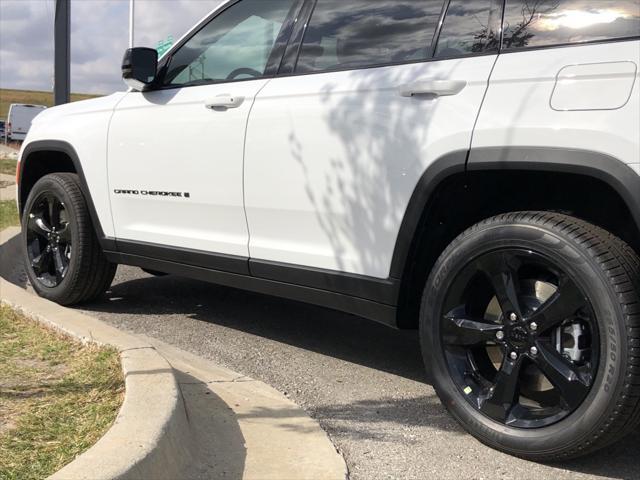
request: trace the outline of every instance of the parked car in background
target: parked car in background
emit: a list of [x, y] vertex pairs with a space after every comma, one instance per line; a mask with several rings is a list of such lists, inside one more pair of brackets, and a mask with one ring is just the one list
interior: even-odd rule
[[[159, 60], [155, 49], [137, 48], [126, 51], [122, 71], [130, 91], [50, 109], [36, 120], [21, 152], [18, 193], [23, 232], [22, 243], [29, 281], [40, 296], [65, 305], [88, 302], [108, 290], [118, 263], [312, 303], [356, 314], [396, 328], [418, 328], [429, 376], [444, 405], [469, 432], [492, 447], [530, 460], [551, 461], [587, 455], [637, 430], [640, 422], [640, 17], [637, 0], [231, 0], [209, 15]], [[178, 125], [182, 141], [173, 141]]]
[[0, 120], [0, 141], [4, 141], [5, 139], [6, 130], [5, 129], [5, 121]]
[[8, 140], [18, 141], [22, 141], [25, 139], [34, 118], [40, 113], [48, 107], [42, 105], [20, 104], [11, 104], [9, 108], [6, 125], [6, 134]]

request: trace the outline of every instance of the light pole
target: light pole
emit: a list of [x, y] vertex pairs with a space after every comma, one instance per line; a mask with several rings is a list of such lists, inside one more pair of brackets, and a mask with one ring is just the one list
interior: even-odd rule
[[129, 48], [134, 48], [134, 35], [135, 13], [135, 0], [130, 0], [129, 11]]
[[56, 0], [55, 7], [54, 32], [54, 104], [58, 105], [70, 102], [70, 0]]

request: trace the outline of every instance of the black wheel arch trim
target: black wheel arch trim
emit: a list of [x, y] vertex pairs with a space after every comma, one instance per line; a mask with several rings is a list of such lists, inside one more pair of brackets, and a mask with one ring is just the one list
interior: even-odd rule
[[515, 170], [579, 174], [597, 179], [608, 185], [618, 193], [630, 211], [637, 231], [640, 236], [640, 177], [627, 165], [617, 158], [601, 153], [588, 150], [542, 147], [487, 147], [452, 152], [436, 160], [426, 169], [415, 188], [404, 216], [397, 238], [390, 271], [390, 278], [402, 279], [412, 248], [412, 244], [421, 225], [421, 220], [437, 188], [452, 175], [477, 171], [506, 170]]
[[517, 170], [575, 174], [589, 177], [602, 181], [610, 187], [622, 198], [630, 213], [638, 235], [640, 235], [640, 176], [625, 163], [613, 156], [589, 150], [546, 147], [528, 147], [495, 148], [491, 147], [472, 149], [469, 155], [467, 166], [469, 172], [484, 170]]
[[24, 177], [24, 172], [31, 156], [36, 153], [43, 152], [58, 152], [63, 153], [69, 157], [73, 164], [80, 183], [80, 187], [87, 204], [94, 229], [101, 246], [105, 250], [116, 250], [116, 242], [114, 238], [108, 237], [105, 234], [99, 219], [84, 173], [78, 154], [72, 145], [67, 142], [58, 140], [38, 140], [30, 143], [24, 148], [19, 166], [19, 179], [17, 196], [18, 200], [18, 207], [21, 217], [23, 212], [24, 207], [22, 199], [22, 185]]
[[446, 179], [454, 175], [464, 173], [468, 155], [468, 150], [460, 150], [446, 154], [430, 164], [424, 172], [415, 187], [404, 215], [397, 237], [390, 270], [390, 278], [400, 279], [403, 277], [416, 234], [419, 230], [424, 213], [436, 190]]

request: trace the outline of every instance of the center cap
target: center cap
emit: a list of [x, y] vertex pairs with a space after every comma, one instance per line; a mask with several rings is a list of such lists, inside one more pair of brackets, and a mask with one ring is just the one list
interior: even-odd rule
[[509, 335], [509, 339], [511, 343], [517, 346], [525, 346], [528, 342], [529, 335], [527, 331], [524, 327], [520, 326], [516, 326], [510, 330]]

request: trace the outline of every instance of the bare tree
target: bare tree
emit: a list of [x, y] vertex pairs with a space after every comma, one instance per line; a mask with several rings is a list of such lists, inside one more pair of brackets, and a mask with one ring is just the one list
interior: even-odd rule
[[515, 48], [527, 46], [532, 38], [537, 35], [530, 30], [531, 24], [538, 20], [540, 16], [547, 15], [557, 9], [560, 4], [560, 0], [551, 1], [549, 0], [533, 0], [529, 1], [525, 0], [522, 4], [522, 20], [514, 26], [509, 25], [505, 23], [504, 28], [503, 46], [506, 48]]

